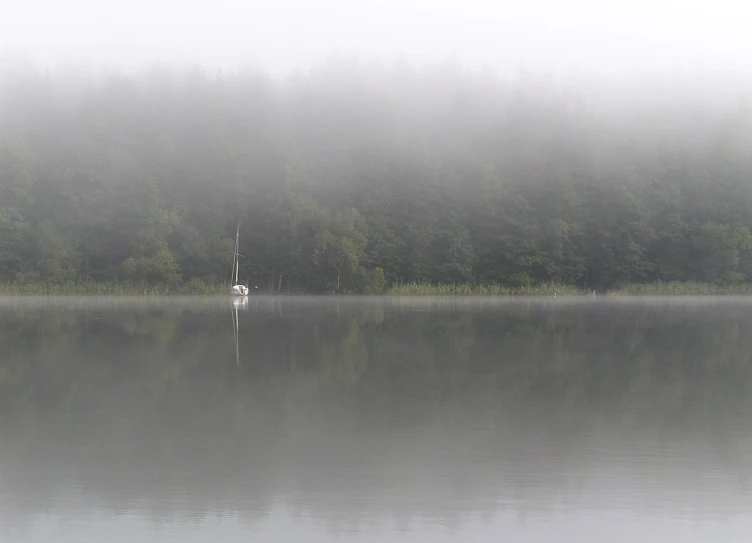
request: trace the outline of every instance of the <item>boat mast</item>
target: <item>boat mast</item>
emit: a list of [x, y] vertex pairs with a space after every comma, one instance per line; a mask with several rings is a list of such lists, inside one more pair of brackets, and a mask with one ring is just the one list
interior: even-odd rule
[[239, 260], [238, 248], [239, 240], [239, 224], [238, 224], [236, 232], [235, 254], [234, 257], [235, 264], [234, 275], [234, 285], [238, 284]]
[[234, 286], [235, 267], [236, 265], [237, 248], [234, 248], [233, 257], [232, 267], [230, 273], [229, 282], [230, 280], [230, 286]]

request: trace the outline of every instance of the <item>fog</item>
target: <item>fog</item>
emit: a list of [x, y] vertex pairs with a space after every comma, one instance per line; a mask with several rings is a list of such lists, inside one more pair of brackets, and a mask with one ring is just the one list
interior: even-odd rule
[[748, 180], [752, 134], [749, 62], [752, 43], [733, 7], [637, 2], [605, 8], [584, 2], [531, 4], [395, 2], [328, 2], [255, 5], [225, 2], [209, 6], [172, 2], [105, 5], [86, 2], [6, 4], [0, 30], [5, 47], [0, 86], [0, 283], [12, 285], [122, 284], [199, 291], [225, 283], [236, 230], [240, 223], [243, 279], [269, 292], [384, 292], [397, 283], [492, 283], [514, 289], [542, 283], [610, 289], [633, 283], [677, 281], [739, 286], [752, 284], [752, 193]]
[[[236, 510], [242, 518], [290, 521], [305, 509], [313, 520], [359, 522], [370, 515], [396, 519], [403, 532], [409, 518], [437, 519], [470, 541], [462, 515], [539, 514], [558, 535], [569, 520], [592, 529], [596, 522], [627, 538], [634, 519], [653, 519], [651, 533], [677, 532], [676, 514], [747, 528], [749, 436], [749, 305], [746, 298], [721, 302], [623, 302], [613, 294], [752, 294], [752, 37], [742, 4], [673, 2], [307, 0], [256, 2], [0, 0], [0, 301], [0, 401], [0, 479], [11, 492], [0, 498], [0, 518], [43, 533], [67, 522], [79, 540], [82, 514], [126, 514], [94, 525], [124, 535], [136, 516], [161, 522]], [[103, 299], [5, 297], [26, 294], [220, 294], [213, 298], [120, 298], [105, 312]], [[401, 295], [424, 294], [541, 294], [547, 297], [523, 302], [483, 296], [471, 312], [453, 297], [405, 302]], [[230, 335], [228, 288], [238, 282], [260, 295], [233, 301], [233, 331]], [[279, 294], [389, 294], [398, 296], [300, 298]]]
[[206, 2], [169, 0], [121, 2], [34, 0], [19, 2], [1, 1], [0, 47], [50, 67], [66, 62], [85, 62], [95, 66], [139, 68], [155, 61], [201, 63], [207, 70], [236, 68], [243, 63], [255, 63], [270, 73], [283, 74], [297, 68], [306, 70], [332, 54], [357, 55], [364, 59], [390, 62], [402, 57], [417, 63], [442, 61], [451, 56], [471, 67], [487, 66], [507, 72], [523, 64], [532, 69], [564, 72], [611, 73], [706, 68], [745, 68], [752, 59], [752, 42], [740, 2], [661, 1], [637, 0], [604, 3], [593, 0], [554, 1], [428, 0], [361, 0], [353, 3], [343, 0], [252, 2], [225, 0]]

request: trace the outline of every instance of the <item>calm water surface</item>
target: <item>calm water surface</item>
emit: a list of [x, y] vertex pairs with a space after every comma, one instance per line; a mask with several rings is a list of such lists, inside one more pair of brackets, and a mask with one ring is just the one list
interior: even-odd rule
[[660, 542], [752, 541], [752, 298], [641, 299], [488, 299], [276, 298], [254, 297], [239, 308], [226, 298], [0, 298], [0, 540], [11, 542], [371, 541]]

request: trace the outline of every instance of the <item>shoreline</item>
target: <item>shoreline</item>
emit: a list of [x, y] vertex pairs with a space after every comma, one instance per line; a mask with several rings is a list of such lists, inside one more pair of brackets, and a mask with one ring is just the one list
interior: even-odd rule
[[[569, 285], [549, 283], [519, 287], [510, 287], [497, 284], [455, 284], [447, 285], [423, 283], [406, 283], [394, 285], [382, 293], [290, 293], [260, 292], [251, 295], [297, 296], [301, 295], [312, 296], [378, 295], [394, 297], [592, 297], [591, 291]], [[202, 295], [213, 296], [229, 294], [226, 285], [208, 285], [201, 282], [190, 281], [181, 285], [137, 285], [108, 282], [88, 282], [61, 284], [0, 284], [0, 296], [61, 296], [70, 295], [93, 296], [171, 296]], [[608, 290], [595, 290], [595, 296], [623, 297], [644, 296], [689, 296], [752, 295], [752, 284], [717, 285], [710, 283], [686, 282], [655, 282], [620, 285]]]
[[[549, 283], [520, 287], [508, 287], [496, 284], [484, 285], [461, 284], [455, 285], [435, 285], [424, 283], [409, 283], [401, 285], [395, 285], [386, 292], [390, 295], [409, 296], [547, 296], [588, 297], [591, 290], [563, 284]], [[752, 284], [745, 283], [725, 285], [695, 282], [650, 282], [619, 285], [608, 289], [595, 289], [595, 296], [687, 296], [706, 295], [710, 296], [725, 295], [752, 295]]]

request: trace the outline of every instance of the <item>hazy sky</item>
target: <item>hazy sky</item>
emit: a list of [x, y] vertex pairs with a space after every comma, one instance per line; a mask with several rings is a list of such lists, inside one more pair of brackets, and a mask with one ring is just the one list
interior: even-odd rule
[[45, 65], [72, 60], [134, 68], [155, 61], [197, 61], [209, 67], [232, 68], [243, 62], [254, 62], [273, 72], [285, 72], [295, 67], [305, 68], [336, 53], [358, 54], [361, 58], [391, 60], [401, 54], [413, 62], [440, 60], [452, 55], [469, 65], [489, 64], [506, 70], [523, 63], [532, 68], [542, 67], [560, 70], [613, 71], [670, 67], [736, 67], [744, 69], [752, 65], [752, 7], [740, 1], [652, 0], [528, 0], [515, 2], [483, 0], [269, 0], [264, 2], [231, 0], [0, 0], [0, 51], [26, 55]]

